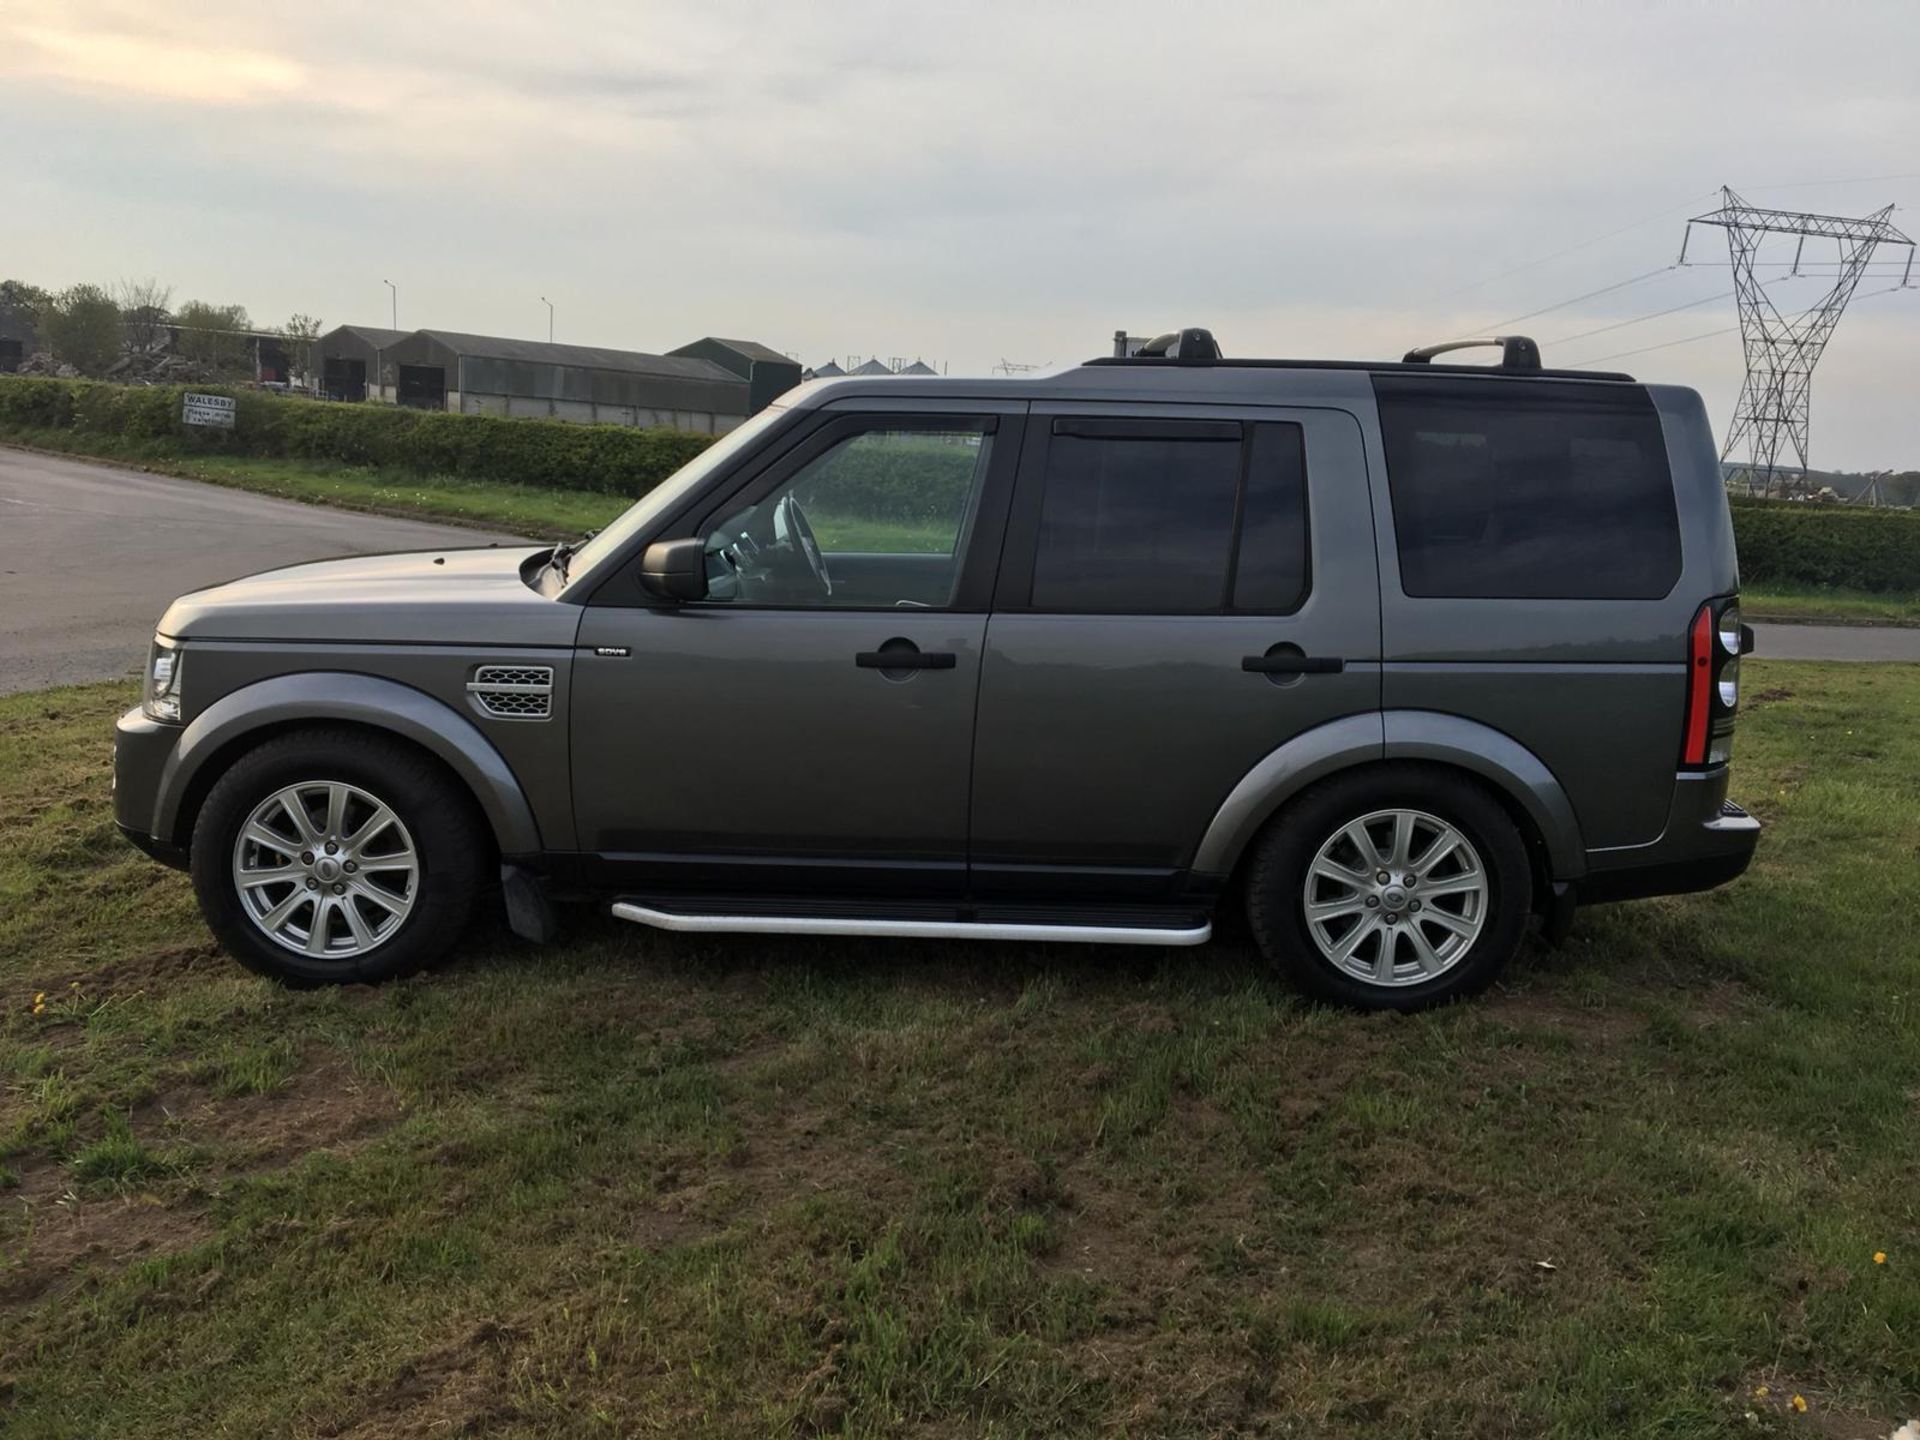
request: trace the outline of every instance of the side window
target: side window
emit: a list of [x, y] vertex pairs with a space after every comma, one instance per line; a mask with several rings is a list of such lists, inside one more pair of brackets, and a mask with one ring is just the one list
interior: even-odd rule
[[1303, 434], [1297, 424], [1182, 422], [1136, 430], [1130, 422], [1056, 421], [1044, 478], [1030, 608], [1051, 613], [1194, 614], [1236, 610], [1286, 614], [1304, 602], [1308, 581], [1308, 542]]
[[1682, 557], [1675, 502], [1661, 423], [1644, 390], [1623, 384], [1375, 377], [1403, 590], [1413, 597], [1556, 599], [1654, 599], [1666, 595], [1680, 576]]
[[1261, 423], [1252, 428], [1232, 598], [1233, 609], [1288, 614], [1303, 604], [1309, 588], [1309, 545], [1304, 434], [1299, 425]]
[[755, 502], [731, 511], [709, 527], [704, 537], [710, 602], [782, 607], [939, 608], [951, 604], [993, 443], [987, 422], [958, 418], [950, 425], [866, 429], [840, 441]]

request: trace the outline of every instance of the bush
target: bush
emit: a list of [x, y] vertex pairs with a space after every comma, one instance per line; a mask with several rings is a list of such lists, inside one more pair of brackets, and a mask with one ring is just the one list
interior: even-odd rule
[[[83, 449], [92, 440], [107, 448], [124, 441], [160, 446], [183, 456], [211, 453], [341, 462], [470, 479], [636, 496], [652, 488], [710, 444], [712, 437], [692, 432], [453, 414], [362, 403], [318, 402], [219, 386], [134, 387], [95, 382], [19, 377], [0, 377], [0, 435], [47, 430], [69, 432]], [[232, 431], [181, 424], [181, 397], [188, 392], [230, 395], [238, 405]]]
[[1879, 592], [1920, 590], [1920, 514], [1860, 509], [1808, 503], [1735, 499], [1732, 510], [1741, 578], [1745, 584], [1809, 585]]

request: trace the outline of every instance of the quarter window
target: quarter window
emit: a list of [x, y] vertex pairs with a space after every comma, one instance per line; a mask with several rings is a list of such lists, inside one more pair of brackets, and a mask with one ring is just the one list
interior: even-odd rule
[[1297, 608], [1306, 594], [1309, 554], [1303, 436], [1299, 425], [1195, 422], [1058, 421], [1050, 441], [1042, 498], [1030, 607], [1046, 613], [1214, 614], [1225, 609], [1285, 613]]
[[1376, 382], [1403, 591], [1410, 596], [1542, 599], [1651, 599], [1665, 596], [1679, 578], [1682, 557], [1676, 509], [1661, 423], [1644, 389], [1619, 384], [1378, 376]]

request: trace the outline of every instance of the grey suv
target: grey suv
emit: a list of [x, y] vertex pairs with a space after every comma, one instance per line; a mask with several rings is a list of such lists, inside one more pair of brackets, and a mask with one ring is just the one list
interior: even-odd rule
[[1479, 990], [1497, 976], [1531, 922], [1561, 936], [1576, 904], [1713, 887], [1746, 868], [1759, 826], [1725, 798], [1743, 632], [1729, 513], [1705, 411], [1693, 391], [1542, 367], [1531, 341], [1502, 339], [1498, 366], [1433, 363], [1440, 346], [1393, 364], [1226, 359], [1203, 330], [1043, 378], [816, 381], [742, 425], [584, 544], [391, 555], [294, 566], [181, 597], [159, 623], [143, 703], [118, 722], [117, 818], [135, 845], [191, 872], [209, 926], [244, 965], [293, 982], [373, 981], [410, 971], [445, 952], [496, 881], [516, 932], [548, 939], [555, 899], [602, 898], [620, 918], [668, 930], [1199, 945], [1226, 897], [1242, 895], [1257, 944], [1316, 994], [1361, 1006], [1411, 1009]]

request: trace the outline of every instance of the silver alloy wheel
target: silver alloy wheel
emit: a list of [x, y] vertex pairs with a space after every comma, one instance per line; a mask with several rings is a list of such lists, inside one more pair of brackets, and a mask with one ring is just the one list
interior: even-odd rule
[[1487, 873], [1475, 848], [1460, 831], [1442, 819], [1421, 811], [1391, 808], [1361, 816], [1337, 829], [1315, 854], [1302, 889], [1307, 930], [1324, 957], [1349, 976], [1372, 985], [1395, 987], [1422, 983], [1450, 969], [1462, 959], [1482, 932], [1491, 906]]
[[230, 871], [244, 912], [263, 934], [281, 947], [309, 957], [332, 960], [358, 958], [397, 934], [416, 902], [420, 880], [419, 857], [409, 831], [390, 807], [365, 789], [340, 781], [307, 781], [282, 788], [256, 806], [236, 838]]

